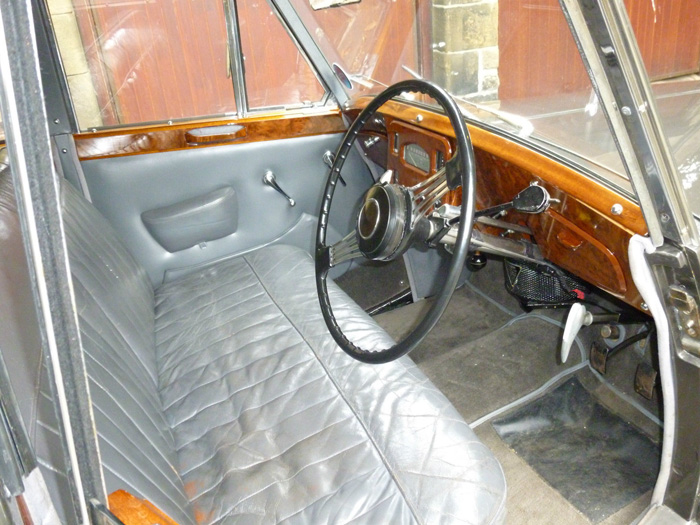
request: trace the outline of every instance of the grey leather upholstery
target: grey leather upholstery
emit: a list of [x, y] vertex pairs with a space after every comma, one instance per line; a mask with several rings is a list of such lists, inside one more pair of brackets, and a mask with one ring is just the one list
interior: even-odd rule
[[154, 239], [169, 252], [176, 252], [204, 242], [212, 241], [232, 234], [237, 230], [238, 216], [238, 207], [236, 193], [229, 185], [200, 196], [193, 197], [175, 204], [142, 213], [141, 217], [147, 229]]
[[[135, 262], [106, 221], [67, 184], [63, 184], [64, 216], [80, 322], [108, 492], [122, 488], [152, 502], [181, 523], [349, 523], [430, 523], [437, 522], [498, 523], [504, 519], [505, 481], [499, 464], [446, 399], [407, 357], [389, 365], [373, 366], [356, 363], [339, 350], [328, 335], [317, 304], [311, 257], [295, 247], [273, 246], [205, 268], [153, 291], [145, 271]], [[36, 430], [34, 439], [48, 443], [37, 450], [51, 486], [61, 489], [63, 465], [57, 457], [53, 415], [46, 397], [45, 374], [37, 373], [26, 393], [45, 409], [24, 414]], [[387, 335], [336, 287], [331, 290], [345, 330], [366, 344], [392, 344]], [[21, 342], [2, 349], [15, 360], [24, 356]], [[17, 229], [0, 212], [0, 232], [8, 231], [16, 239]], [[7, 209], [11, 193], [0, 191], [0, 210]], [[0, 172], [0, 190], [4, 181], [9, 174]], [[1, 297], [15, 291], [0, 288]]]
[[[97, 209], [106, 217], [129, 247], [136, 260], [145, 267], [155, 287], [164, 281], [164, 272], [185, 270], [234, 253], [239, 254], [281, 240], [310, 250], [324, 187], [322, 182], [329, 171], [321, 159], [326, 151], [335, 151], [343, 134], [324, 134], [305, 137], [237, 144], [224, 144], [209, 148], [187, 148], [175, 151], [85, 160], [81, 163], [92, 201]], [[170, 253], [153, 238], [140, 216], [149, 210], [173, 205], [218, 189], [229, 185], [235, 192], [239, 210], [235, 233], [207, 243], [204, 249], [197, 246]], [[359, 153], [353, 149], [346, 160], [344, 176], [348, 185], [339, 187], [334, 196], [334, 209], [329, 226], [329, 240], [335, 242], [349, 231], [353, 223], [352, 213], [371, 177]], [[297, 202], [292, 208], [286, 199], [262, 181], [267, 170], [274, 172], [280, 186]], [[260, 220], [263, 210], [265, 220]]]

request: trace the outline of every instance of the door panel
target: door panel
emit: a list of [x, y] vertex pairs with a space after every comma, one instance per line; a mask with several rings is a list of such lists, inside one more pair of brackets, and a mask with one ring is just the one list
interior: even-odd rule
[[[179, 276], [200, 265], [275, 242], [289, 242], [310, 251], [313, 247], [317, 217], [328, 169], [321, 158], [326, 151], [335, 151], [342, 136], [338, 133], [277, 140], [86, 160], [81, 162], [90, 195], [94, 204], [116, 228], [134, 255], [146, 268], [154, 284], [162, 282], [166, 273], [168, 278]], [[237, 217], [231, 219], [236, 225], [236, 231], [230, 235], [171, 253], [155, 240], [142, 220], [142, 213], [178, 205], [227, 187], [235, 194]], [[336, 191], [329, 234], [330, 242], [350, 231], [353, 213], [361, 195], [371, 182], [371, 175], [356, 152], [347, 159], [343, 174], [348, 186], [339, 185]], [[281, 188], [295, 200], [293, 208], [285, 197], [263, 183], [263, 177], [268, 170], [273, 172]]]

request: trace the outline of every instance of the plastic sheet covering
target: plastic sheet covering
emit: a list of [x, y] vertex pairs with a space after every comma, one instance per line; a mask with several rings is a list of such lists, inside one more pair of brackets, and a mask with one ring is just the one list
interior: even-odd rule
[[553, 391], [517, 411], [494, 422], [493, 427], [503, 440], [571, 503], [594, 523], [598, 523], [632, 502], [654, 487], [660, 459], [660, 448], [640, 431], [598, 403], [575, 377]]

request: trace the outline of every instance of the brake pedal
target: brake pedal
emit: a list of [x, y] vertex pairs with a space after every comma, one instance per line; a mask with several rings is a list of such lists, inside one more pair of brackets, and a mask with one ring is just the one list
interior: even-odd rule
[[610, 354], [610, 350], [608, 347], [597, 342], [594, 342], [591, 347], [590, 352], [590, 366], [602, 375], [605, 375], [607, 371], [607, 362]]
[[635, 391], [647, 399], [651, 400], [657, 383], [658, 373], [652, 366], [646, 362], [641, 362], [637, 367], [635, 375], [634, 386]]

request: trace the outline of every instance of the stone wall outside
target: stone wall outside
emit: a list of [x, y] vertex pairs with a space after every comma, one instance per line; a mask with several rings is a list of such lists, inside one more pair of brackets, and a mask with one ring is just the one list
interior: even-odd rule
[[71, 95], [81, 129], [102, 126], [102, 119], [95, 89], [88, 65], [73, 6], [71, 0], [48, 0], [48, 5], [58, 44]]
[[476, 101], [497, 100], [499, 83], [498, 70], [499, 61], [498, 40], [498, 0], [432, 0], [433, 79], [454, 94]]

